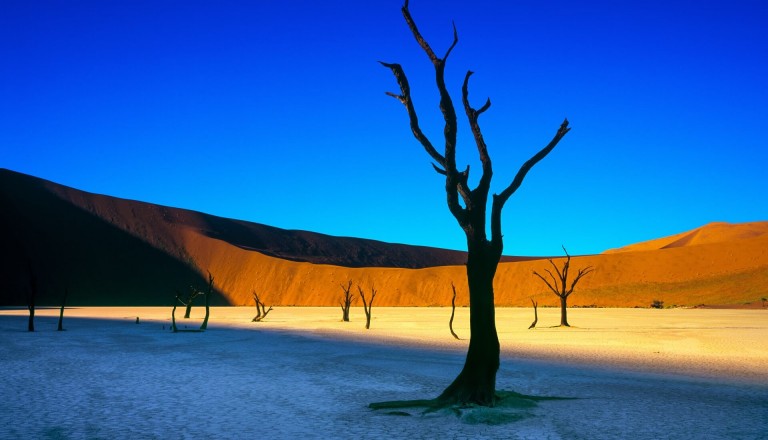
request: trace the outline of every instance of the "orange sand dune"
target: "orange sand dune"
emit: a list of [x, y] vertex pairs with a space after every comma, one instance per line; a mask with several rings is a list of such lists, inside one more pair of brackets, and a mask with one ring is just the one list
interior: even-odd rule
[[606, 250], [603, 254], [609, 254], [621, 252], [625, 252], [666, 249], [678, 247], [731, 242], [768, 235], [768, 222], [754, 222], [735, 224], [720, 222], [714, 222], [687, 232], [634, 244], [615, 249]]
[[[29, 287], [28, 261], [36, 268], [40, 292], [39, 305], [58, 304], [65, 289], [70, 289], [69, 305], [166, 305], [172, 303], [176, 290], [184, 291], [192, 284], [203, 287], [209, 270], [215, 278], [216, 295], [212, 304], [251, 305], [254, 288], [269, 305], [337, 306], [342, 291], [339, 285], [351, 280], [367, 291], [373, 286], [377, 291], [376, 306], [429, 306], [450, 304], [452, 281], [457, 289], [457, 305], [468, 305], [465, 274], [464, 253], [280, 229], [173, 208], [92, 194], [0, 169], [0, 258], [0, 304], [23, 304], [25, 290]], [[680, 306], [755, 303], [768, 294], [768, 221], [734, 225], [716, 222], [686, 233], [629, 246], [599, 255], [573, 257], [572, 268], [591, 266], [596, 270], [582, 280], [569, 301], [570, 306], [624, 307], [648, 307], [653, 300]], [[495, 283], [496, 303], [501, 306], [529, 306], [529, 297], [538, 298], [540, 306], [556, 306], [557, 299], [533, 273], [551, 267], [546, 259], [512, 257], [499, 266]], [[562, 266], [562, 257], [554, 263]]]
[[[652, 252], [628, 252], [609, 255], [573, 257], [571, 263], [573, 269], [592, 265], [596, 271], [582, 280], [570, 300], [572, 306], [628, 307], [647, 307], [656, 298], [668, 305], [694, 306], [700, 304], [732, 304], [754, 301], [765, 295], [768, 282], [768, 235], [736, 242], [676, 248]], [[195, 258], [194, 264], [203, 271], [210, 270], [219, 281], [218, 286], [231, 304], [246, 305], [252, 302], [251, 292], [254, 288], [270, 303], [281, 305], [336, 305], [342, 291], [339, 285], [350, 279], [367, 290], [372, 285], [379, 291], [375, 304], [383, 306], [428, 306], [450, 304], [452, 281], [457, 286], [457, 305], [468, 305], [464, 266], [449, 266], [420, 269], [370, 268], [352, 268], [285, 261], [240, 249], [223, 242], [189, 232], [185, 236], [185, 246]], [[501, 264], [495, 281], [496, 303], [501, 306], [529, 306], [529, 297], [538, 298], [541, 305], [556, 305], [556, 299], [531, 272], [551, 267], [546, 259]], [[554, 259], [555, 264], [562, 265], [562, 259]]]

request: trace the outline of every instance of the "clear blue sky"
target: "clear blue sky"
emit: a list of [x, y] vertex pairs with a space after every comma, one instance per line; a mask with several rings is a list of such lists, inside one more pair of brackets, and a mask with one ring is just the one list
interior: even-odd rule
[[[465, 249], [463, 234], [446, 208], [442, 177], [433, 172], [428, 156], [410, 133], [404, 107], [383, 92], [397, 90], [395, 79], [376, 61], [401, 62], [409, 76], [423, 127], [435, 144], [441, 144], [442, 128], [432, 66], [412, 37], [400, 13], [401, 1], [64, 1], [3, 0], [0, 9], [0, 166], [88, 191], [190, 209], [287, 228], [413, 244]], [[480, 119], [495, 167], [493, 190], [502, 191], [522, 163], [548, 142], [565, 116], [574, 127], [557, 148], [534, 169], [503, 211], [506, 255], [560, 255], [562, 243], [574, 254], [586, 254], [687, 230], [714, 221], [744, 222], [768, 219], [766, 134], [768, 127], [768, 3], [764, 1], [459, 1], [411, 0], [410, 11], [435, 50], [441, 55], [451, 42], [454, 19], [461, 39], [448, 62], [447, 81], [460, 111], [460, 83], [467, 69], [475, 70], [469, 95], [477, 108], [490, 96], [494, 106]], [[476, 150], [461, 112], [459, 162], [479, 172]]]

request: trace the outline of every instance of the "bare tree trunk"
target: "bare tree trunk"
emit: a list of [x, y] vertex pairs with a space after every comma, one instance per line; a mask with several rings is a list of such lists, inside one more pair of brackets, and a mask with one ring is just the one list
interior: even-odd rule
[[64, 295], [60, 309], [60, 315], [59, 317], [57, 331], [63, 331], [63, 319], [65, 306], [68, 295], [68, 289], [65, 289], [65, 291]]
[[561, 320], [560, 325], [563, 326], [570, 327], [570, 326], [567, 319], [567, 296], [560, 296], [561, 316]]
[[176, 333], [178, 330], [176, 324], [175, 317], [175, 313], [177, 306], [177, 305], [179, 301], [177, 296], [174, 301], [174, 303], [172, 311], [172, 332]]
[[500, 347], [495, 322], [493, 280], [499, 259], [486, 252], [470, 252], [468, 256], [467, 268], [470, 302], [470, 342], [464, 366], [455, 380], [443, 392], [437, 399], [442, 401], [461, 403], [471, 402], [487, 406], [493, 406], [495, 399], [496, 374], [499, 367]]
[[352, 280], [349, 280], [346, 287], [342, 284], [340, 285], [343, 291], [344, 291], [344, 295], [340, 301], [340, 305], [343, 313], [342, 318], [342, 322], [349, 322], [349, 314], [351, 306], [355, 298], [351, 292]]
[[452, 282], [451, 284], [453, 293], [452, 298], [452, 310], [449, 322], [449, 329], [454, 338], [458, 340], [460, 339], [456, 333], [454, 332], [452, 324], [453, 324], [454, 317], [455, 313], [455, 307], [456, 291], [455, 286]]
[[536, 327], [538, 321], [537, 308], [537, 302], [536, 302], [531, 298], [529, 299], [531, 300], [534, 310], [534, 320], [530, 326], [529, 325], [528, 329], [532, 329]]
[[34, 325], [35, 309], [35, 305], [33, 304], [29, 304], [28, 307], [29, 312], [28, 323], [28, 331], [30, 332], [34, 332], [35, 330]]
[[200, 330], [206, 330], [208, 323], [210, 311], [210, 297], [213, 290], [214, 278], [209, 271], [208, 273], [209, 277], [209, 281], [207, 289], [205, 293], [205, 316], [200, 328]]
[[363, 302], [364, 307], [364, 311], [366, 318], [366, 324], [365, 328], [370, 330], [371, 315], [371, 311], [373, 302], [377, 292], [374, 287], [371, 287], [371, 295], [369, 303], [366, 300], [365, 295], [361, 287], [358, 284], [358, 289]]
[[191, 311], [192, 307], [192, 302], [190, 301], [186, 304], [185, 309], [185, 313], [183, 317], [183, 318], [187, 319], [190, 318]]
[[28, 332], [35, 332], [34, 323], [36, 302], [37, 294], [37, 278], [31, 263], [28, 264], [29, 272], [29, 282], [30, 284], [27, 293], [27, 305], [29, 313], [28, 324]]

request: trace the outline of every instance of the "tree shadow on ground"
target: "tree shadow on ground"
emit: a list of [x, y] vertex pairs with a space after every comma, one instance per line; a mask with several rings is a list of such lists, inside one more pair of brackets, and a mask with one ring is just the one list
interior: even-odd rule
[[459, 404], [442, 401], [438, 399], [406, 400], [371, 403], [368, 407], [374, 410], [383, 410], [385, 415], [400, 416], [431, 416], [452, 415], [458, 417], [463, 423], [472, 424], [499, 425], [516, 422], [534, 416], [532, 410], [537, 407], [539, 401], [572, 400], [579, 399], [574, 397], [532, 396], [509, 391], [497, 391], [495, 406], [489, 407], [472, 404]]

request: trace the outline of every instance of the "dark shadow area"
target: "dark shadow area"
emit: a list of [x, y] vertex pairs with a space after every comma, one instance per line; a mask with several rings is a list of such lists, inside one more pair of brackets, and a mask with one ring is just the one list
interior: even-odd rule
[[[69, 289], [68, 305], [84, 306], [122, 306], [135, 305], [160, 306], [172, 304], [175, 289], [190, 285], [206, 285], [206, 280], [186, 263], [83, 209], [60, 198], [46, 187], [45, 181], [9, 171], [0, 170], [0, 281], [0, 305], [23, 305], [29, 277], [26, 261], [31, 261], [38, 278], [39, 290], [38, 305], [59, 306], [64, 289]], [[227, 301], [216, 291], [211, 300], [211, 305], [227, 305]]]

